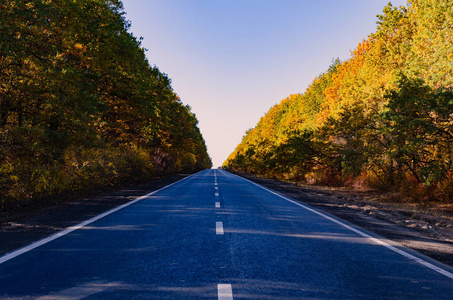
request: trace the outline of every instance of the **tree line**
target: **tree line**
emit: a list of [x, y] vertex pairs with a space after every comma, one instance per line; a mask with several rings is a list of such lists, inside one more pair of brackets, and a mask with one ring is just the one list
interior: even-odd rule
[[147, 61], [141, 41], [128, 32], [130, 24], [126, 19], [122, 3], [118, 0], [54, 0], [42, 1], [9, 0], [0, 2], [0, 198], [2, 202], [25, 200], [66, 191], [78, 190], [99, 185], [110, 185], [137, 179], [198, 170], [211, 167], [211, 162], [202, 136], [197, 126], [198, 121], [189, 106], [183, 105], [171, 86], [171, 80]]
[[409, 0], [407, 6], [393, 7], [390, 2], [378, 16], [377, 29], [358, 45], [347, 61], [334, 60], [328, 70], [315, 78], [305, 92], [290, 96], [274, 106], [263, 116], [255, 127], [247, 131], [241, 142], [224, 163], [223, 168], [264, 176], [313, 184], [344, 185], [375, 188], [397, 192], [420, 201], [438, 200], [449, 201], [453, 198], [453, 3], [449, 0]]

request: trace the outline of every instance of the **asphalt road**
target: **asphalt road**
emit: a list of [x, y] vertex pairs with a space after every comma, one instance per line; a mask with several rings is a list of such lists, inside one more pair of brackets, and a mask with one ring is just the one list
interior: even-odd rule
[[241, 178], [221, 170], [205, 170], [82, 224], [0, 258], [0, 298], [13, 299], [269, 299], [453, 299], [453, 273], [452, 269], [417, 253], [390, 243], [346, 222], [289, 199]]

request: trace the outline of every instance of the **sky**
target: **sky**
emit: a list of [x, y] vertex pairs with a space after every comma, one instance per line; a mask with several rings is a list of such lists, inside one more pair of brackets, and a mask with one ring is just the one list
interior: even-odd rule
[[[241, 141], [246, 130], [254, 127], [270, 108], [291, 94], [303, 93], [316, 76], [326, 71], [334, 59], [347, 60], [359, 42], [376, 30], [377, 15], [381, 13], [389, 0], [123, 0], [126, 17], [132, 24], [130, 31], [136, 38], [143, 37], [142, 46], [147, 49], [146, 55], [150, 64], [155, 65], [172, 80], [172, 87], [184, 104], [190, 105], [199, 122], [198, 126], [206, 142], [214, 167], [220, 167]], [[393, 6], [406, 5], [406, 0], [392, 0]]]

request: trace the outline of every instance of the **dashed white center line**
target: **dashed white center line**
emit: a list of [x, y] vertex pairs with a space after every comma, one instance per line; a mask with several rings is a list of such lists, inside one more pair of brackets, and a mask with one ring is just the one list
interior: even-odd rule
[[223, 223], [221, 222], [216, 222], [216, 234], [219, 235], [223, 235], [224, 233], [223, 227]]
[[231, 284], [218, 284], [218, 299], [221, 300], [233, 300], [232, 289]]
[[[218, 284], [217, 289], [218, 287], [218, 300], [233, 300], [232, 288], [231, 284]], [[216, 222], [216, 234], [219, 235], [224, 235], [223, 222]], [[217, 181], [217, 177], [215, 173], [214, 172], [215, 178], [215, 189], [216, 191], [215, 196], [217, 197], [219, 196], [218, 189], [217, 185], [218, 185]], [[216, 208], [220, 208], [220, 202], [215, 202], [215, 206]]]

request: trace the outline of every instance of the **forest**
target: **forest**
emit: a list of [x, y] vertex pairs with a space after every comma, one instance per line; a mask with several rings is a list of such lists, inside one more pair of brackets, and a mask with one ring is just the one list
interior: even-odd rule
[[171, 86], [171, 80], [155, 66], [150, 66], [140, 39], [129, 33], [130, 22], [126, 20], [123, 6], [120, 0], [48, 0], [44, 1], [8, 0], [0, 3], [0, 204], [32, 200], [40, 197], [104, 186], [118, 185], [136, 180], [142, 180], [171, 175], [180, 172], [191, 172], [212, 167], [205, 143], [197, 125], [198, 121], [189, 106], [183, 104]]
[[410, 0], [406, 6], [394, 7], [390, 2], [377, 17], [377, 30], [359, 43], [347, 61], [334, 60], [328, 69], [315, 78], [304, 93], [292, 95], [272, 107], [259, 121], [255, 127], [246, 131], [242, 141], [224, 163], [222, 168], [266, 177], [311, 184], [368, 188], [398, 193], [408, 199], [423, 202], [436, 201], [453, 202], [453, 2], [449, 0]]

